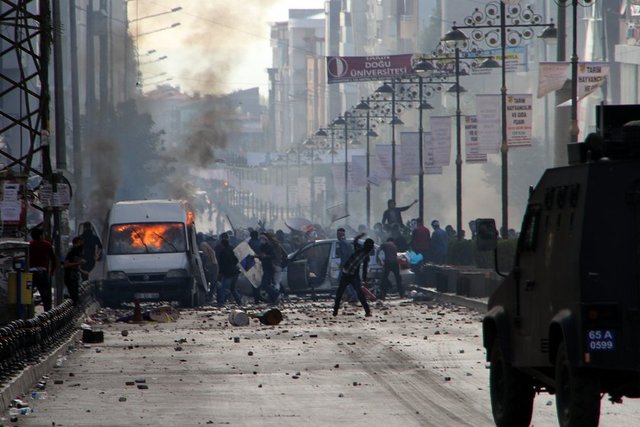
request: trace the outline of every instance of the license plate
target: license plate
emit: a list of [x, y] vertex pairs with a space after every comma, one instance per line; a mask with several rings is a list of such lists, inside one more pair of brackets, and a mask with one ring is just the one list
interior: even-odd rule
[[587, 350], [591, 352], [606, 351], [616, 351], [616, 335], [614, 330], [606, 329], [599, 329], [597, 330], [587, 330]]
[[144, 300], [147, 299], [159, 299], [159, 293], [135, 293], [134, 295], [134, 299]]

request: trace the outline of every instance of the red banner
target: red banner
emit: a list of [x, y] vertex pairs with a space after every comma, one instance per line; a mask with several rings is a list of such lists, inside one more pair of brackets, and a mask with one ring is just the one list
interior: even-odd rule
[[331, 56], [327, 57], [327, 80], [329, 84], [334, 83], [364, 81], [372, 81], [383, 80], [415, 74], [412, 65], [412, 54], [398, 54], [400, 55], [380, 56], [369, 56], [351, 57]]

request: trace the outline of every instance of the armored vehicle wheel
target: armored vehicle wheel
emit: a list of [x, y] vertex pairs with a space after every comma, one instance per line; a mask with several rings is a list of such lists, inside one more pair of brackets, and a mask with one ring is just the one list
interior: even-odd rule
[[528, 377], [511, 366], [504, 356], [498, 337], [493, 344], [490, 361], [490, 393], [493, 416], [497, 427], [506, 427], [529, 426], [533, 411], [534, 389]]
[[555, 375], [556, 383], [556, 402], [559, 425], [563, 427], [581, 427], [598, 426], [600, 413], [600, 396], [598, 380], [587, 372], [571, 366], [567, 353], [566, 345], [563, 341], [559, 347], [556, 359]]

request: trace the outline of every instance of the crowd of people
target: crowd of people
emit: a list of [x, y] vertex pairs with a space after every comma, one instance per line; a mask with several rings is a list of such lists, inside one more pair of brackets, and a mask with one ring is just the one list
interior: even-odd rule
[[[215, 302], [222, 307], [232, 297], [236, 304], [241, 305], [241, 298], [235, 285], [240, 274], [239, 261], [232, 249], [245, 240], [262, 264], [262, 276], [257, 287], [253, 287], [253, 299], [255, 304], [265, 297], [269, 302], [276, 304], [281, 296], [281, 282], [282, 270], [286, 267], [287, 255], [316, 240], [336, 238], [341, 267], [338, 282], [341, 286], [340, 297], [346, 291], [348, 300], [355, 301], [361, 299], [361, 285], [364, 280], [354, 273], [354, 265], [348, 261], [364, 245], [359, 241], [365, 237], [378, 247], [375, 260], [382, 266], [382, 281], [379, 298], [385, 299], [391, 287], [389, 276], [393, 275], [399, 295], [404, 298], [405, 292], [398, 263], [398, 253], [410, 251], [419, 256], [419, 262], [446, 263], [449, 240], [456, 237], [440, 227], [440, 222], [436, 218], [430, 223], [432, 230], [426, 227], [422, 218], [413, 219], [405, 225], [402, 219], [402, 213], [412, 207], [416, 202], [406, 206], [396, 207], [394, 200], [389, 200], [387, 209], [383, 215], [382, 220], [369, 229], [364, 225], [360, 225], [356, 228], [346, 225], [340, 227], [335, 231], [317, 224], [303, 231], [294, 229], [276, 230], [266, 228], [264, 222], [259, 222], [256, 228], [228, 230], [217, 236], [199, 234], [199, 242], [203, 245], [212, 247], [218, 267], [208, 267], [205, 260], [205, 269], [211, 289], [215, 291]], [[363, 258], [355, 269], [357, 273], [365, 262]], [[350, 273], [345, 273], [344, 269], [348, 264]], [[201, 253], [208, 252], [201, 247]]]
[[[82, 233], [72, 239], [72, 246], [66, 253], [62, 263], [64, 284], [68, 295], [76, 305], [79, 301], [79, 293], [81, 280], [87, 280], [91, 271], [95, 267], [96, 261], [101, 258], [103, 249], [101, 241], [90, 222], [84, 222], [82, 226]], [[39, 227], [35, 227], [30, 231], [31, 239], [29, 246], [29, 265], [30, 271], [33, 275], [33, 284], [40, 294], [45, 312], [52, 308], [52, 277], [59, 264], [56, 260], [56, 255], [51, 242], [45, 239], [43, 230]]]
[[[381, 220], [370, 229], [361, 224], [355, 229], [346, 224], [334, 231], [316, 224], [303, 230], [289, 228], [288, 231], [267, 229], [264, 222], [258, 221], [257, 228], [233, 229], [217, 235], [198, 233], [197, 241], [210, 291], [209, 298], [221, 307], [231, 298], [238, 306], [242, 305], [242, 297], [235, 285], [241, 272], [239, 259], [233, 249], [242, 241], [246, 241], [254, 254], [254, 259], [259, 259], [262, 266], [262, 275], [258, 286], [253, 286], [253, 299], [256, 304], [266, 297], [270, 303], [275, 304], [280, 300], [282, 271], [286, 266], [288, 255], [312, 241], [336, 237], [340, 263], [339, 285], [336, 305], [346, 291], [350, 301], [360, 300], [368, 314], [369, 310], [360, 285], [366, 281], [366, 271], [368, 260], [361, 252], [367, 248], [370, 253], [374, 245], [378, 246], [375, 259], [382, 268], [381, 299], [385, 299], [391, 286], [389, 276], [393, 275], [399, 295], [404, 298], [405, 291], [399, 269], [398, 252], [412, 253], [415, 262], [446, 263], [449, 241], [457, 238], [455, 230], [449, 224], [443, 229], [437, 219], [430, 221], [431, 231], [425, 224], [423, 218], [415, 218], [404, 224], [402, 213], [410, 209], [417, 201], [405, 206], [396, 206], [395, 200], [389, 200]], [[87, 279], [96, 262], [102, 255], [102, 244], [91, 223], [83, 223], [83, 232], [74, 238], [62, 264], [64, 281], [69, 296], [77, 303], [80, 282]], [[39, 290], [45, 310], [51, 309], [51, 278], [58, 266], [51, 243], [45, 240], [41, 228], [35, 228], [31, 231], [30, 254], [30, 267], [34, 275], [33, 284]], [[473, 220], [470, 224], [471, 233], [475, 233]], [[359, 271], [362, 266], [364, 277], [360, 278]], [[365, 244], [359, 241], [366, 236]], [[353, 244], [346, 240], [353, 238]]]

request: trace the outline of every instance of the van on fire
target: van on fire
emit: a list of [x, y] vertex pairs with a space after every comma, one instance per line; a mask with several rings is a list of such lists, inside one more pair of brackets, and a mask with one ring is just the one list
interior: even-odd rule
[[207, 293], [207, 284], [196, 240], [195, 214], [186, 202], [170, 200], [134, 200], [115, 202], [108, 214], [105, 240], [103, 270], [97, 288], [99, 298], [104, 306], [117, 306], [124, 302], [145, 301], [178, 301], [181, 306], [192, 307], [204, 304]]

